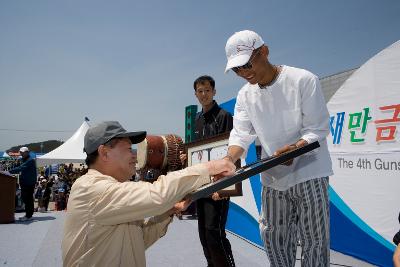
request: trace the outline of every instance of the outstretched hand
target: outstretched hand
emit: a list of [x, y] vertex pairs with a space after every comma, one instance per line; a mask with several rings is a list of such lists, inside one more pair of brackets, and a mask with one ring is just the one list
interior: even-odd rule
[[185, 165], [185, 163], [187, 159], [187, 154], [186, 154], [182, 151], [179, 152], [179, 157], [182, 165]]
[[[296, 146], [294, 145], [286, 145], [278, 149], [274, 152], [273, 156], [278, 156], [286, 152], [292, 151], [292, 150], [296, 149]], [[293, 159], [291, 159], [287, 161], [283, 163], [281, 164], [283, 165], [289, 166], [293, 163]]]
[[192, 202], [190, 199], [185, 199], [181, 201], [176, 203], [173, 208], [170, 209], [169, 212], [170, 215], [174, 214], [178, 215], [185, 211]]
[[221, 197], [218, 192], [214, 192], [211, 196], [211, 198], [215, 201], [223, 200], [224, 199], [229, 199], [226, 197]]
[[206, 163], [205, 164], [207, 167], [209, 171], [210, 176], [213, 176], [213, 180], [214, 182], [224, 177], [233, 175], [235, 173], [236, 167], [233, 163], [227, 160], [223, 159], [218, 159], [220, 160], [213, 160]]

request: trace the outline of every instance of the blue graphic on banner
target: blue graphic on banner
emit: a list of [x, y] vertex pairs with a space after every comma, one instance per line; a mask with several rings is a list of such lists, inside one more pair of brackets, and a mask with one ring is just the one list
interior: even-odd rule
[[337, 113], [336, 118], [336, 123], [334, 127], [335, 117], [335, 116], [331, 116], [330, 119], [330, 131], [333, 138], [333, 144], [339, 144], [341, 140], [341, 137], [343, 129], [344, 120], [345, 116], [345, 112], [339, 112], [341, 113]]
[[226, 229], [238, 235], [259, 246], [263, 248], [263, 243], [261, 239], [259, 230], [258, 223], [249, 213], [239, 206], [232, 202], [230, 202], [227, 224], [226, 225]]
[[331, 241], [331, 248], [335, 250], [369, 262], [379, 266], [392, 266], [392, 257], [395, 247], [395, 246], [383, 238], [356, 215], [344, 202], [330, 186], [329, 191], [331, 206], [330, 204]]

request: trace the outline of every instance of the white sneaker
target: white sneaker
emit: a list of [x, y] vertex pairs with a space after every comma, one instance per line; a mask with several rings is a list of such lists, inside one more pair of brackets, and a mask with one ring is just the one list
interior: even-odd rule
[[29, 218], [25, 216], [21, 217], [20, 216], [19, 221], [25, 222], [23, 221], [31, 221], [32, 219], [32, 217]]

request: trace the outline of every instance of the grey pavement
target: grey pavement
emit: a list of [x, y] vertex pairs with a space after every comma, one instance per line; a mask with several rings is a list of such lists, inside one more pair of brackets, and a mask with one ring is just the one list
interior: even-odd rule
[[[46, 213], [34, 213], [34, 220], [27, 222], [18, 222], [11, 224], [0, 224], [0, 266], [24, 267], [29, 266], [41, 267], [46, 266], [62, 266], [61, 249], [61, 242], [65, 212], [50, 212]], [[197, 221], [188, 219], [184, 217], [184, 220], [179, 220], [175, 218], [173, 223], [169, 227], [167, 234], [146, 251], [147, 267], [170, 266], [178, 267], [183, 266], [195, 267], [206, 266], [206, 262], [203, 255], [201, 246], [197, 232]], [[235, 260], [237, 266], [249, 266], [253, 267], [264, 266], [268, 267], [269, 265], [265, 251], [261, 248], [253, 245], [230, 233], [227, 233], [228, 239], [230, 240]], [[331, 266], [354, 266], [361, 267], [374, 266], [348, 256], [332, 251], [331, 252]], [[17, 213], [16, 218], [22, 217], [23, 213]], [[299, 259], [295, 266], [301, 266]], [[300, 249], [298, 252], [298, 259], [300, 254]]]

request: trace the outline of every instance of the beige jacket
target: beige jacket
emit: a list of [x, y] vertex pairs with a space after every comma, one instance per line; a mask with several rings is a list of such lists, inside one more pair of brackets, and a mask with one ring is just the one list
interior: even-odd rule
[[[162, 176], [153, 184], [145, 182], [129, 182], [121, 183], [116, 180], [93, 169], [89, 169], [88, 173], [76, 180], [72, 187], [68, 203], [62, 247], [63, 266], [146, 266], [145, 250], [159, 238], [165, 235], [168, 226], [172, 219], [166, 212], [170, 209], [188, 193], [196, 189], [202, 185], [210, 182], [208, 170], [202, 164]], [[153, 217], [145, 222], [144, 218]]]

